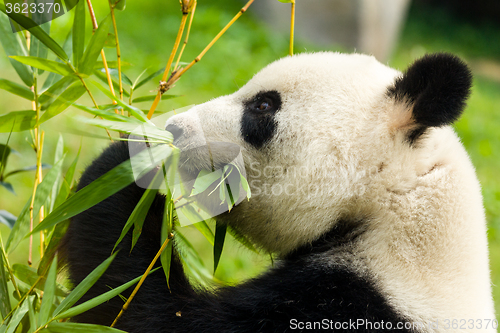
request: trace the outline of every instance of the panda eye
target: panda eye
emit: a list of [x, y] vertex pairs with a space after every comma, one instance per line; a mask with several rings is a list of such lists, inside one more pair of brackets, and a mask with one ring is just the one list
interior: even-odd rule
[[281, 106], [281, 97], [277, 91], [268, 91], [266, 92], [262, 92], [258, 94], [251, 100], [246, 103], [247, 108], [257, 113], [264, 113], [275, 112], [279, 110]]
[[270, 99], [266, 98], [266, 100], [262, 101], [258, 107], [257, 108], [258, 111], [267, 111], [271, 109], [273, 105], [273, 103]]

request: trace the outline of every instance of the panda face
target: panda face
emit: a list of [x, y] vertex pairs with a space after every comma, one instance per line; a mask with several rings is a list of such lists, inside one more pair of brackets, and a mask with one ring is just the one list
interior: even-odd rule
[[[388, 193], [406, 193], [419, 186], [419, 177], [438, 169], [447, 158], [439, 155], [451, 145], [461, 145], [449, 128], [437, 128], [457, 118], [431, 121], [435, 117], [421, 110], [420, 118], [430, 120], [425, 122], [418, 118], [415, 111], [423, 96], [436, 89], [434, 79], [430, 79], [428, 84], [414, 82], [435, 60], [428, 60], [404, 76], [399, 72], [381, 64], [372, 57], [357, 54], [317, 53], [284, 58], [267, 66], [238, 91], [197, 106], [186, 113], [174, 116], [167, 122], [167, 127], [180, 129], [174, 143], [188, 156], [182, 164], [185, 171], [194, 176], [202, 169], [209, 169], [230, 162], [241, 151], [252, 195], [250, 202], [245, 200], [231, 211], [215, 217], [221, 222], [228, 223], [270, 252], [285, 254], [316, 239], [329, 230], [340, 220], [356, 220], [370, 218], [389, 201]], [[432, 107], [441, 109], [441, 105], [423, 106], [433, 112]], [[211, 147], [203, 153], [199, 147]], [[438, 143], [442, 139], [447, 140], [445, 145]], [[447, 85], [448, 80], [437, 87]]]

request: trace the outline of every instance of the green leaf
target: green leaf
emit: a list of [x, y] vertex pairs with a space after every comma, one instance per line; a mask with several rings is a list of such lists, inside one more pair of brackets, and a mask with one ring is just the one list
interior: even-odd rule
[[39, 98], [39, 102], [42, 110], [46, 110], [53, 102], [55, 100], [66, 90], [68, 86], [74, 82], [78, 78], [75, 76], [66, 76], [63, 77], [47, 89]]
[[134, 225], [134, 229], [132, 242], [130, 252], [131, 252], [137, 241], [142, 231], [142, 227], [145, 219], [148, 213], [150, 207], [158, 192], [157, 182], [159, 178], [162, 174], [161, 172], [157, 172], [150, 186], [144, 193], [131, 214], [122, 230], [121, 234], [114, 246], [113, 251], [122, 240], [129, 230], [133, 224]]
[[292, 3], [296, 1], [294, 0], [278, 0], [279, 2], [286, 3]]
[[213, 172], [203, 169], [199, 172], [199, 173], [196, 179], [191, 193], [190, 196], [193, 196], [201, 193], [208, 189], [208, 187], [216, 182], [219, 182], [222, 177], [222, 171], [223, 170], [219, 169]]
[[[142, 275], [122, 285], [107, 292], [89, 300], [83, 303], [71, 308], [60, 313], [53, 318], [56, 320], [66, 318], [71, 318], [89, 310], [117, 296], [138, 282], [142, 277]], [[153, 273], [160, 268], [152, 269], [149, 274]]]
[[[7, 164], [8, 158], [12, 150], [11, 149], [8, 145], [0, 144], [0, 166], [4, 166]], [[1, 178], [1, 174], [0, 176]]]
[[[165, 206], [162, 219], [161, 239], [161, 245], [169, 238], [171, 233], [172, 233], [174, 216], [175, 212], [174, 205], [170, 191], [169, 190], [166, 197]], [[168, 288], [170, 288], [169, 283], [171, 260], [173, 244], [171, 239], [160, 256], [160, 260], [166, 279]], [[166, 187], [168, 188], [168, 183]]]
[[[116, 61], [107, 61], [108, 68], [118, 68], [118, 62]], [[103, 65], [102, 62], [96, 62], [94, 69], [101, 70], [103, 69]], [[133, 66], [132, 65], [132, 64], [128, 62], [122, 61], [121, 62], [121, 68]]]
[[0, 11], [4, 12], [10, 18], [27, 30], [35, 37], [46, 46], [50, 49], [60, 58], [64, 61], [68, 61], [70, 59], [60, 45], [56, 42], [35, 22], [28, 17], [21, 14], [13, 13], [7, 13], [4, 4], [0, 4]]
[[5, 210], [0, 210], [0, 223], [7, 225], [11, 230], [14, 225], [17, 218], [16, 216]]
[[7, 328], [6, 333], [14, 333], [22, 320], [28, 311], [28, 299], [25, 299], [22, 303], [16, 310], [13, 314], [7, 326]]
[[69, 224], [69, 220], [65, 223], [60, 223], [56, 225], [50, 237], [49, 243], [44, 252], [44, 255], [41, 260], [37, 270], [37, 275], [41, 276], [45, 275], [50, 266], [51, 262], [50, 260], [55, 254], [58, 249], [58, 245], [65, 233]]
[[152, 139], [159, 140], [166, 143], [171, 143], [173, 138], [171, 133], [164, 130], [156, 127], [149, 123], [144, 123], [138, 124], [134, 122], [113, 121], [104, 119], [93, 119], [82, 117], [77, 117], [75, 118], [81, 122], [96, 126], [102, 128], [123, 132], [136, 135], [142, 137], [146, 137]]
[[133, 164], [128, 160], [120, 164], [85, 187], [72, 196], [53, 211], [39, 224], [34, 229], [31, 234], [50, 228], [61, 222], [74, 216], [91, 207], [131, 184], [135, 180], [133, 167], [142, 170], [146, 173], [156, 166], [151, 162], [163, 160], [171, 153], [171, 148], [167, 145], [159, 145], [140, 152], [132, 158]]
[[44, 292], [42, 301], [39, 313], [39, 323], [46, 323], [50, 317], [52, 306], [54, 302], [54, 299], [56, 287], [57, 265], [57, 253], [53, 260], [46, 279], [44, 288]]
[[107, 89], [105, 88], [97, 82], [95, 81], [90, 81], [108, 97], [113, 100], [117, 102], [117, 104], [121, 106], [126, 110], [131, 113], [134, 117], [144, 122], [149, 122], [146, 115], [143, 112], [143, 111], [133, 106], [129, 105], [125, 103], [115, 96]]
[[93, 35], [79, 63], [78, 72], [83, 74], [90, 75], [93, 69], [99, 55], [103, 47], [109, 31], [111, 24], [111, 16], [108, 14], [100, 23], [98, 28]]
[[80, 83], [82, 82], [77, 81], [64, 91], [47, 109], [40, 119], [40, 123], [44, 122], [55, 116], [59, 114], [65, 110], [83, 95], [86, 91], [85, 87]]
[[[143, 96], [135, 98], [134, 98], [132, 102], [135, 103], [150, 101], [153, 101], [156, 97], [156, 95], [151, 95], [147, 96]], [[161, 100], [166, 100], [181, 97], [181, 95], [172, 95], [164, 94], [161, 96]]]
[[31, 66], [37, 68], [65, 76], [73, 74], [74, 72], [68, 65], [54, 61], [46, 59], [34, 57], [22, 56], [11, 56], [10, 58], [20, 62]]
[[[0, 312], [1, 318], [5, 318], [11, 310], [11, 306], [10, 302], [8, 284], [7, 285], [8, 279], [8, 275], [5, 268], [6, 263], [4, 262], [3, 247], [2, 243], [0, 241]], [[0, 211], [1, 213], [5, 211]]]
[[37, 323], [37, 319], [35, 313], [35, 307], [34, 302], [36, 301], [37, 295], [32, 295], [27, 297], [28, 307], [28, 311], [30, 327], [30, 331], [28, 332], [32, 333], [35, 332], [36, 328], [38, 327]]
[[165, 71], [165, 67], [164, 67], [160, 69], [148, 76], [144, 79], [138, 83], [133, 85], [134, 90], [136, 90], [140, 87]]
[[213, 247], [214, 245], [214, 235], [212, 231], [208, 225], [206, 221], [200, 221], [202, 222], [193, 223], [193, 225], [207, 240]]
[[[40, 277], [35, 269], [26, 265], [22, 264], [14, 264], [12, 267], [13, 273], [19, 280], [25, 283], [30, 286], [36, 285], [34, 284], [37, 283], [36, 288], [40, 290], [44, 290], [47, 282], [47, 277]], [[59, 284], [56, 284], [55, 295], [65, 297], [67, 294], [64, 287]]]
[[[48, 76], [46, 78], [41, 89], [39, 89], [39, 93], [43, 93], [57, 81], [61, 79], [62, 77], [61, 75], [51, 72], [50, 72]], [[66, 53], [71, 56], [72, 52], [72, 34], [71, 30], [70, 30], [67, 35], [63, 44], [63, 48]], [[62, 62], [62, 60], [56, 57], [55, 61], [58, 62]], [[76, 76], [72, 76], [73, 80], [78, 78]]]
[[258, 254], [260, 253], [255, 247], [249, 239], [243, 235], [237, 232], [232, 228], [229, 225], [227, 231], [235, 240], [236, 240], [247, 248], [251, 251]]
[[118, 329], [100, 325], [79, 323], [67, 322], [63, 322], [59, 323], [57, 322], [53, 322], [38, 332], [45, 333], [69, 333], [67, 332], [76, 333], [126, 333], [126, 332]]
[[[47, 58], [48, 48], [44, 44], [40, 42], [38, 38], [30, 38], [30, 44], [29, 55], [32, 56], [42, 58]], [[32, 15], [32, 18], [47, 35], [50, 35], [51, 21], [43, 22], [46, 15]], [[43, 0], [34, 0], [35, 5], [36, 4], [45, 2]], [[43, 70], [38, 70], [38, 75], [43, 74]]]
[[25, 110], [23, 111], [16, 111], [8, 113], [4, 115], [0, 116], [0, 133], [13, 132], [18, 132], [31, 129], [35, 127], [36, 121], [36, 111], [30, 110]]
[[[109, 71], [111, 75], [117, 79], [119, 79], [119, 74], [118, 69], [110, 68], [109, 67]], [[132, 82], [123, 72], [121, 73], [123, 82], [130, 86], [132, 86]]]
[[[62, 160], [52, 167], [52, 168], [45, 176], [42, 181], [37, 187], [33, 208], [34, 215], [33, 218], [37, 217], [41, 206], [45, 204], [49, 196], [50, 191], [52, 188], [62, 167]], [[29, 229], [29, 223], [30, 219], [29, 214], [29, 209], [31, 201], [31, 196], [20, 213], [6, 243], [6, 251], [9, 252], [15, 249], [16, 247], [23, 238]]]
[[[37, 167], [36, 165], [31, 165], [33, 166], [29, 166], [14, 170], [7, 173], [4, 177], [4, 179], [13, 175], [21, 172], [34, 171], [38, 168]], [[42, 163], [41, 166], [42, 170], [43, 169], [51, 168], [51, 165], [44, 163]]]
[[0, 79], [0, 89], [3, 89], [12, 93], [19, 96], [29, 100], [32, 101], [34, 100], [34, 95], [32, 91], [24, 86], [18, 84], [14, 82], [10, 81], [6, 79]]
[[214, 244], [214, 275], [215, 273], [219, 263], [222, 252], [226, 234], [227, 229], [227, 225], [224, 224], [224, 225], [217, 223], [216, 226]]
[[73, 290], [59, 305], [54, 311], [53, 316], [55, 317], [60, 313], [65, 311], [74, 305], [95, 283], [102, 275], [107, 269], [116, 256], [117, 252], [103, 262], [90, 273], [86, 276], [84, 280], [79, 283]]
[[116, 46], [116, 41], [115, 34], [109, 33], [108, 34], [105, 41], [104, 46], [104, 47], [115, 48]]
[[[61, 169], [54, 184], [50, 194], [50, 198], [48, 210], [49, 213], [53, 210], [55, 202], [56, 199], [60, 188], [63, 181], [62, 176], [62, 169]], [[63, 159], [64, 147], [64, 142], [63, 137], [61, 133], [59, 133], [59, 136], [55, 151], [54, 158], [54, 164], [56, 164], [62, 157]]]
[[82, 57], [84, 52], [85, 32], [85, 1], [79, 1], [76, 6], [75, 11], [73, 25], [73, 40], [72, 44], [73, 48], [73, 62], [75, 67], [78, 68], [80, 60]]
[[16, 195], [16, 194], [11, 184], [6, 182], [0, 181], [0, 186], [4, 187], [5, 188], [13, 194]]
[[[0, 41], [7, 56], [9, 57], [11, 56], [28, 55], [27, 51], [25, 46], [26, 42], [24, 38], [21, 38], [20, 33], [13, 33], [11, 27], [10, 22], [7, 15], [0, 15], [0, 37], [1, 35]], [[10, 63], [14, 68], [19, 76], [26, 86], [31, 87], [33, 84], [33, 72], [30, 66], [25, 65], [18, 62], [10, 58], [9, 59]]]
[[187, 267], [199, 282], [203, 282], [205, 278], [206, 279], [212, 280], [213, 276], [205, 267], [201, 258], [193, 246], [186, 238], [182, 233], [175, 229], [174, 234], [175, 244], [179, 254], [182, 261]]
[[[105, 69], [95, 69], [94, 72], [93, 72], [96, 77], [106, 84], [108, 84], [107, 77], [105, 71]], [[115, 80], [112, 77], [112, 82], [113, 86], [116, 91], [119, 91], [119, 83]], [[124, 88], [123, 90], [124, 96], [128, 97], [130, 95], [129, 94]], [[108, 68], [108, 70], [112, 70], [110, 69]]]

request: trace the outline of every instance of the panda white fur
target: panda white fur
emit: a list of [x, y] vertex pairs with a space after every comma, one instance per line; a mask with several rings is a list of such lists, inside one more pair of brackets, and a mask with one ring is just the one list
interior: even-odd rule
[[[161, 272], [150, 275], [117, 327], [131, 332], [280, 332], [307, 329], [335, 328], [341, 331], [371, 332], [380, 329], [405, 332], [433, 332], [466, 331], [495, 332], [491, 325], [485, 330], [486, 321], [495, 319], [490, 285], [486, 228], [480, 188], [474, 169], [459, 139], [450, 126], [460, 115], [468, 97], [472, 79], [469, 69], [460, 59], [448, 54], [428, 55], [412, 64], [404, 74], [379, 63], [372, 57], [358, 54], [316, 53], [286, 57], [267, 66], [237, 92], [197, 106], [168, 120], [167, 127], [175, 136], [175, 144], [186, 152], [201, 135], [210, 142], [227, 142], [240, 146], [253, 197], [216, 218], [219, 223], [227, 223], [264, 249], [278, 254], [282, 260], [264, 275], [237, 286], [222, 288], [214, 292], [195, 290], [190, 286], [177, 259], [172, 262], [169, 292]], [[73, 282], [77, 283], [108, 256], [125, 222], [144, 191], [134, 184], [85, 212], [73, 218], [62, 246]], [[106, 273], [81, 301], [88, 299], [142, 274], [160, 246], [160, 230], [164, 199], [158, 196], [150, 209], [139, 242], [129, 256], [130, 234], [121, 244], [122, 250]], [[129, 157], [126, 143], [114, 143], [83, 174], [79, 189]], [[78, 321], [110, 325], [123, 303], [118, 298], [78, 317]], [[195, 173], [211, 164], [194, 153], [185, 171]], [[216, 162], [225, 160], [222, 150], [213, 157]]]

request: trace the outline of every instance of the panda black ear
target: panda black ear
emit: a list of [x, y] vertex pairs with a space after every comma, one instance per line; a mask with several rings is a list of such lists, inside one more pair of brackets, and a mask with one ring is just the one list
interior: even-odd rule
[[405, 103], [410, 108], [413, 131], [409, 134], [411, 143], [429, 127], [437, 127], [450, 124], [457, 120], [463, 111], [466, 101], [469, 96], [472, 83], [472, 75], [470, 70], [464, 62], [454, 55], [443, 53], [438, 53], [425, 56], [412, 64], [401, 77], [397, 78], [393, 86], [388, 89], [388, 96], [395, 99], [396, 103]]

